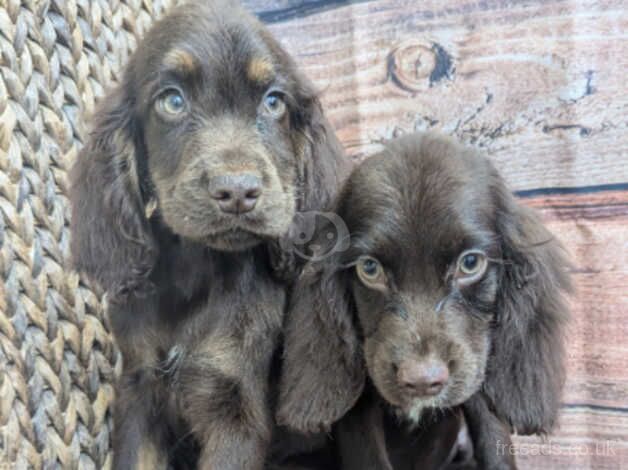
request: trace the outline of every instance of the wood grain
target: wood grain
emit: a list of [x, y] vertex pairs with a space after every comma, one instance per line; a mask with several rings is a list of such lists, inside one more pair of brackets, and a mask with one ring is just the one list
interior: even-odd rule
[[513, 451], [520, 469], [528, 470], [545, 469], [560, 470], [579, 470], [583, 469], [608, 470], [619, 470], [627, 468], [628, 456], [628, 444], [625, 439], [628, 428], [628, 416], [611, 410], [597, 409], [573, 408], [564, 410], [561, 416], [559, 431], [546, 438], [532, 437], [515, 437]]
[[568, 359], [569, 371], [564, 400], [570, 406], [599, 406], [621, 408], [628, 418], [628, 361], [628, 345], [624, 339], [628, 334], [628, 243], [625, 230], [628, 225], [628, 192], [623, 191], [529, 199], [521, 200], [540, 211], [550, 229], [565, 245], [574, 261], [573, 276], [575, 284], [575, 294], [571, 300], [573, 317], [568, 337]]
[[628, 191], [597, 191], [590, 193], [553, 195], [520, 199], [523, 203], [538, 210], [549, 228], [566, 247], [574, 261], [573, 274], [575, 293], [572, 299], [572, 321], [567, 335], [568, 369], [559, 427], [547, 438], [529, 437], [516, 437], [514, 451], [521, 469], [617, 469], [628, 468], [628, 346], [625, 339], [628, 335], [628, 240]]
[[[628, 182], [628, 141], [626, 137], [628, 100], [624, 79], [627, 68], [628, 14], [623, 1], [481, 1], [431, 0], [418, 3], [399, 0], [381, 0], [347, 5], [270, 26], [321, 90], [323, 102], [344, 143], [355, 158], [360, 159], [376, 150], [380, 140], [415, 129], [439, 129], [485, 149], [516, 190], [553, 186], [579, 186]], [[266, 4], [263, 14], [269, 15], [275, 2], [256, 2], [259, 9]]]
[[344, 0], [275, 0], [271, 1], [265, 0], [246, 0], [242, 3], [248, 8], [257, 12], [260, 18], [267, 23], [271, 23], [285, 21], [290, 19], [299, 18], [329, 10], [352, 3], [357, 3], [369, 0], [351, 0], [351, 2]]

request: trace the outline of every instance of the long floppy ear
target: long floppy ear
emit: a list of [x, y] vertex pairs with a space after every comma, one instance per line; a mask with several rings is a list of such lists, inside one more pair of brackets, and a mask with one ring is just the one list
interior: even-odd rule
[[351, 165], [323, 111], [316, 88], [301, 72], [292, 58], [261, 23], [257, 22], [259, 35], [263, 38], [266, 45], [283, 66], [289, 81], [288, 88], [292, 90], [296, 108], [291, 115], [291, 124], [293, 128], [293, 144], [299, 165], [298, 195], [299, 199], [298, 211], [318, 211], [327, 209], [350, 171]]
[[357, 332], [353, 323], [353, 307], [345, 271], [341, 271], [336, 265], [334, 255], [319, 262], [306, 265], [304, 272], [293, 290], [291, 303], [286, 317], [283, 367], [280, 382], [280, 394], [277, 416], [278, 423], [303, 433], [314, 433], [327, 430], [355, 404], [363, 389], [365, 374]]
[[299, 84], [296, 99], [298, 103], [299, 111], [295, 117], [295, 125], [300, 131], [302, 137], [296, 145], [301, 163], [299, 211], [316, 211], [329, 209], [332, 202], [339, 191], [343, 182], [350, 172], [351, 164], [335, 134], [331, 125], [325, 116], [317, 93], [312, 84], [305, 78], [296, 72]]
[[[284, 328], [284, 352], [277, 417], [278, 423], [303, 433], [314, 433], [326, 430], [352, 407], [359, 397], [364, 386], [365, 374], [357, 332], [353, 323], [353, 307], [345, 272], [338, 265], [339, 254], [335, 253], [318, 261], [312, 261], [304, 267], [303, 272], [293, 288]], [[297, 99], [301, 110], [296, 123], [301, 132], [301, 137], [295, 144], [300, 163], [299, 201], [298, 210], [305, 213], [306, 219], [312, 216], [306, 213], [329, 210], [350, 170], [350, 164], [322, 110], [322, 106], [312, 86], [302, 77]], [[327, 233], [324, 229], [315, 232], [311, 245], [326, 246], [327, 241], [315, 240]]]
[[94, 131], [79, 155], [71, 173], [72, 233], [72, 253], [76, 268], [98, 283], [116, 299], [122, 295], [148, 287], [147, 278], [155, 262], [156, 249], [142, 200], [138, 172], [138, 160], [141, 144], [140, 130], [133, 121], [130, 98], [125, 96], [123, 87], [104, 99], [104, 105], [96, 115]]
[[[329, 209], [351, 169], [351, 164], [344, 152], [329, 122], [324, 115], [321, 104], [311, 84], [295, 70], [294, 74], [298, 83], [296, 97], [298, 108], [293, 117], [293, 142], [298, 166], [297, 197], [297, 210], [309, 217], [314, 216], [309, 212], [323, 212]], [[285, 280], [294, 280], [303, 266], [302, 260], [294, 254], [292, 233], [287, 233], [285, 237], [277, 243], [270, 245], [271, 262], [276, 277]]]
[[498, 294], [498, 309], [484, 391], [492, 402], [496, 415], [520, 434], [544, 433], [550, 430], [557, 416], [565, 374], [564, 367], [564, 330], [569, 316], [565, 296], [571, 289], [568, 272], [569, 264], [561, 245], [544, 226], [536, 214], [530, 209], [518, 204], [496, 175], [495, 189], [498, 218], [497, 227], [501, 240], [504, 263]]

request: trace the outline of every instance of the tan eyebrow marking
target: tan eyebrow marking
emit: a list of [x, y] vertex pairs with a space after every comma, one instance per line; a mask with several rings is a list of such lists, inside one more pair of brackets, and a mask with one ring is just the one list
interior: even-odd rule
[[273, 65], [268, 59], [259, 57], [253, 57], [249, 62], [247, 70], [247, 76], [251, 81], [256, 82], [262, 83], [270, 81], [273, 75], [274, 71]]
[[187, 74], [191, 74], [195, 72], [198, 65], [196, 59], [188, 52], [184, 50], [180, 49], [172, 49], [165, 55], [164, 63], [166, 66], [174, 68], [182, 72]]

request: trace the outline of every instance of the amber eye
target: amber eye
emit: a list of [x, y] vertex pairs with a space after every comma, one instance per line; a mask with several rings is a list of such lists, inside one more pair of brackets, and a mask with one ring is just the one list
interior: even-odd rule
[[172, 88], [167, 90], [160, 95], [156, 103], [157, 109], [168, 116], [175, 117], [181, 114], [185, 109], [185, 100], [182, 94], [176, 89]]
[[456, 278], [463, 280], [467, 283], [476, 281], [480, 279], [484, 273], [488, 264], [486, 256], [484, 252], [477, 250], [469, 250], [462, 253], [458, 258]]
[[370, 288], [379, 289], [381, 290], [387, 288], [387, 277], [383, 267], [379, 261], [370, 256], [361, 256], [358, 260], [356, 266], [356, 271], [361, 282]]
[[279, 119], [284, 116], [287, 109], [283, 94], [280, 92], [274, 91], [267, 94], [264, 98], [264, 105], [268, 113], [270, 113], [274, 118]]

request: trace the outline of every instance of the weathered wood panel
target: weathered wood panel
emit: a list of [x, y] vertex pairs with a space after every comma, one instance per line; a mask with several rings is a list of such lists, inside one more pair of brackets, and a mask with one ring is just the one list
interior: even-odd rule
[[441, 0], [414, 1], [248, 0], [247, 4], [258, 12], [321, 90], [322, 101], [348, 152], [358, 160], [377, 150], [382, 140], [410, 130], [437, 129], [485, 150], [525, 203], [540, 210], [550, 229], [563, 241], [573, 258], [576, 293], [572, 299], [573, 319], [568, 336], [568, 375], [559, 429], [544, 441], [539, 438], [516, 437], [517, 459], [522, 469], [628, 469], [628, 231], [628, 94], [625, 80], [628, 62], [628, 6], [621, 0], [596, 1], [576, 0], [485, 1]]
[[[516, 446], [513, 450], [520, 468], [527, 470], [546, 469], [559, 470], [579, 470], [584, 469], [607, 470], [619, 470], [627, 468], [628, 456], [628, 444], [625, 439], [628, 428], [628, 418], [625, 413], [618, 413], [612, 410], [579, 408], [564, 409], [560, 422], [560, 431], [544, 439], [536, 437], [518, 437], [513, 440]], [[508, 452], [508, 450], [496, 448], [496, 451]]]
[[599, 191], [601, 192], [522, 198], [522, 202], [540, 211], [549, 228], [565, 244], [574, 261], [573, 275], [576, 295], [571, 299], [573, 318], [567, 337], [568, 353], [568, 369], [563, 408], [558, 429], [546, 439], [523, 437], [515, 438], [517, 459], [522, 468], [541, 469], [620, 469], [628, 466], [628, 326], [628, 191]]
[[[552, 186], [579, 186], [628, 181], [626, 118], [628, 103], [624, 80], [627, 63], [628, 14], [622, 0], [606, 1], [438, 1], [410, 2], [398, 0], [380, 0], [344, 6], [270, 25], [320, 88], [328, 113], [351, 154], [360, 158], [375, 150], [380, 140], [406, 130], [436, 128], [486, 149], [516, 190]], [[263, 16], [272, 18], [273, 2], [252, 2], [259, 8], [266, 3]]]
[[628, 193], [619, 191], [575, 196], [559, 196], [546, 198], [522, 199], [525, 203], [540, 210], [548, 226], [566, 246], [574, 261], [573, 276], [575, 283], [575, 294], [572, 300], [573, 318], [568, 338], [569, 366], [570, 371], [564, 401], [570, 405], [587, 405], [622, 408], [628, 417], [628, 344], [625, 340], [628, 335], [628, 243], [627, 235], [628, 219]]
[[345, 6], [351, 3], [357, 3], [369, 0], [274, 0], [270, 1], [266, 0], [245, 0], [243, 3], [250, 9], [257, 12], [258, 16], [266, 23], [271, 23], [285, 21], [291, 19], [298, 18], [334, 9], [340, 6]]

